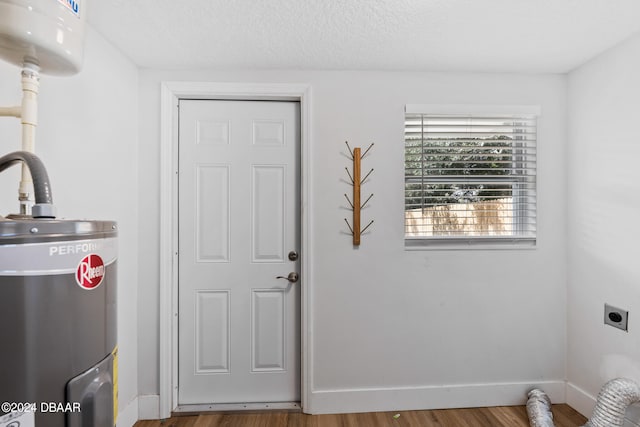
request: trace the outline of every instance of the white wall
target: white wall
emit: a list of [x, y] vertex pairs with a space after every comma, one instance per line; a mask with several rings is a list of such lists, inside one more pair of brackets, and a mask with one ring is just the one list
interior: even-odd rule
[[[301, 285], [311, 287], [313, 324], [311, 336], [313, 394], [307, 411], [328, 412], [524, 403], [526, 390], [536, 383], [545, 387], [556, 401], [564, 401], [566, 329], [565, 158], [566, 76], [427, 73], [256, 71], [252, 72], [201, 72], [142, 70], [140, 76], [140, 190], [140, 206], [151, 212], [159, 203], [159, 98], [161, 81], [216, 81], [309, 83], [312, 87], [311, 193], [313, 265], [312, 282]], [[543, 111], [539, 123], [538, 248], [534, 250], [472, 251], [405, 251], [403, 243], [403, 108], [406, 103], [520, 104], [540, 105]], [[140, 275], [139, 291], [140, 311], [139, 384], [141, 396], [158, 394], [158, 319], [159, 223], [157, 215], [142, 216], [139, 224], [140, 260], [147, 273]], [[361, 248], [353, 249], [343, 219], [347, 215], [343, 194], [349, 190], [343, 180], [348, 160], [343, 156], [345, 139], [355, 146], [376, 144], [364, 167], [376, 169], [365, 191], [376, 193], [364, 215], [375, 220], [371, 233], [363, 236]]]
[[[119, 227], [118, 298], [119, 389], [120, 425], [128, 425], [137, 418], [137, 358], [138, 332], [137, 327], [138, 235], [137, 231], [138, 219], [138, 70], [133, 64], [95, 32], [88, 30], [84, 68], [78, 75], [70, 77], [42, 76], [39, 101], [39, 124], [36, 140], [36, 151], [45, 164], [52, 182], [53, 197], [60, 217], [117, 220]], [[0, 104], [7, 106], [20, 104], [20, 68], [0, 61]], [[18, 166], [0, 175], [0, 214], [15, 212], [17, 207]], [[20, 125], [17, 119], [0, 118], [0, 136], [3, 155], [20, 148]]]
[[[568, 306], [568, 347], [567, 358], [568, 402], [587, 415], [591, 413], [594, 397], [606, 381], [621, 375], [640, 382], [640, 264], [637, 254], [640, 231], [637, 221], [640, 216], [640, 141], [638, 135], [640, 111], [640, 34], [570, 73], [568, 80], [569, 141], [568, 210], [569, 218], [568, 251], [569, 255]], [[605, 302], [629, 310], [629, 333], [624, 332], [603, 324]], [[640, 424], [640, 410], [628, 414], [629, 418]]]

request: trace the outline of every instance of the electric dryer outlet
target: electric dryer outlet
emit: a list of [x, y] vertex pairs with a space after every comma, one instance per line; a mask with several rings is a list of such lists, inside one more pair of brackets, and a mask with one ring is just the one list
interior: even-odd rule
[[628, 311], [612, 306], [608, 304], [605, 304], [604, 317], [604, 323], [624, 331], [628, 331]]

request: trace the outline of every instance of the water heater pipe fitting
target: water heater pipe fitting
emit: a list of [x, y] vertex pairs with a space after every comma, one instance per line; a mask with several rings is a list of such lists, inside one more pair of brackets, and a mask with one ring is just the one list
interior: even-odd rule
[[12, 107], [0, 107], [0, 116], [11, 117], [20, 118], [22, 113], [22, 109], [21, 106], [16, 106]]
[[0, 158], [0, 172], [20, 162], [27, 166], [34, 184], [36, 204], [33, 207], [32, 214], [34, 218], [55, 218], [55, 213], [50, 182], [46, 169], [41, 161], [35, 154], [23, 151], [17, 151], [6, 155]]
[[23, 151], [33, 152], [35, 135], [35, 128], [38, 122], [38, 107], [37, 98], [39, 90], [39, 66], [35, 63], [25, 61], [21, 74], [22, 91], [23, 95], [21, 109], [21, 122], [23, 126], [23, 134], [22, 147]]
[[[39, 68], [37, 61], [25, 58], [21, 74], [22, 92], [23, 94], [21, 106], [4, 107], [0, 107], [0, 116], [16, 117], [21, 119], [22, 129], [22, 141], [21, 150], [32, 153], [35, 153], [35, 136], [38, 114], [37, 115], [38, 106], [37, 99], [39, 88]], [[18, 191], [20, 204], [20, 213], [25, 215], [30, 213], [32, 201], [31, 195], [33, 186], [32, 178], [27, 167], [23, 163], [21, 178]]]
[[[23, 95], [21, 109], [22, 137], [22, 150], [31, 153], [35, 153], [35, 134], [38, 120], [38, 116], [37, 112], [38, 108], [37, 98], [39, 89], [39, 67], [36, 63], [25, 60], [22, 71], [22, 87]], [[32, 201], [31, 194], [33, 186], [32, 178], [26, 166], [23, 163], [21, 180], [19, 186], [19, 193], [20, 209], [22, 214], [29, 214]]]

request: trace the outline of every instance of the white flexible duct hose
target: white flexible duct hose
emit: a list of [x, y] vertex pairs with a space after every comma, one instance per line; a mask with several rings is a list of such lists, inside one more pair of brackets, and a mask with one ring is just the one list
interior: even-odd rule
[[640, 401], [640, 386], [633, 381], [621, 378], [617, 378], [610, 381], [603, 386], [598, 395], [596, 405], [591, 418], [583, 427], [622, 427], [624, 423], [626, 409], [629, 405]]
[[[623, 427], [627, 407], [632, 404], [640, 401], [640, 386], [633, 381], [621, 378], [617, 378], [610, 381], [603, 386], [598, 395], [595, 408], [591, 417], [587, 423], [581, 427]], [[551, 410], [551, 403], [547, 395], [542, 391], [538, 389], [534, 389], [528, 393], [527, 410], [531, 427], [554, 427], [553, 418]]]
[[528, 399], [526, 407], [530, 422], [530, 427], [554, 427], [553, 416], [551, 410], [551, 402], [548, 396], [541, 390], [537, 389], [533, 389], [528, 394]]

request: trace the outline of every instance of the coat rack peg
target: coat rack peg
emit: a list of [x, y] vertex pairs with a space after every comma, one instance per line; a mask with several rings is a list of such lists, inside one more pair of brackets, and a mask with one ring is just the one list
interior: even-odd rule
[[352, 159], [354, 158], [354, 152], [349, 145], [348, 141], [345, 141], [345, 143], [348, 149]]
[[360, 246], [361, 234], [371, 226], [374, 221], [370, 221], [364, 229], [361, 228], [361, 211], [367, 204], [373, 196], [373, 193], [361, 204], [361, 185], [364, 183], [374, 170], [373, 167], [364, 177], [364, 179], [361, 178], [361, 159], [370, 151], [374, 144], [373, 142], [362, 154], [360, 146], [352, 149], [349, 145], [348, 141], [344, 141], [352, 157], [353, 165], [353, 173], [350, 172], [348, 168], [345, 168], [353, 186], [353, 195], [351, 199], [346, 194], [344, 195], [353, 210], [353, 218], [351, 224], [345, 217], [345, 221], [353, 237], [353, 246]]
[[355, 234], [353, 229], [349, 223], [347, 219], [348, 218], [344, 218], [344, 220], [346, 223], [351, 232], [352, 235]]
[[364, 233], [374, 222], [374, 220], [371, 220], [367, 226], [363, 229], [362, 228], [361, 233]]
[[373, 193], [365, 200], [366, 201], [362, 204], [361, 209], [365, 209], [364, 208], [372, 197], [373, 197]]
[[345, 197], [352, 209], [354, 208], [354, 205], [353, 204], [346, 193], [344, 195]]
[[371, 174], [374, 170], [373, 167], [365, 176], [361, 181], [361, 184], [363, 184]]
[[345, 169], [351, 181], [352, 185], [355, 183], [354, 179], [349, 170], [346, 166]]
[[365, 151], [362, 155], [361, 158], [364, 158], [374, 145], [374, 143], [371, 143], [370, 145]]

